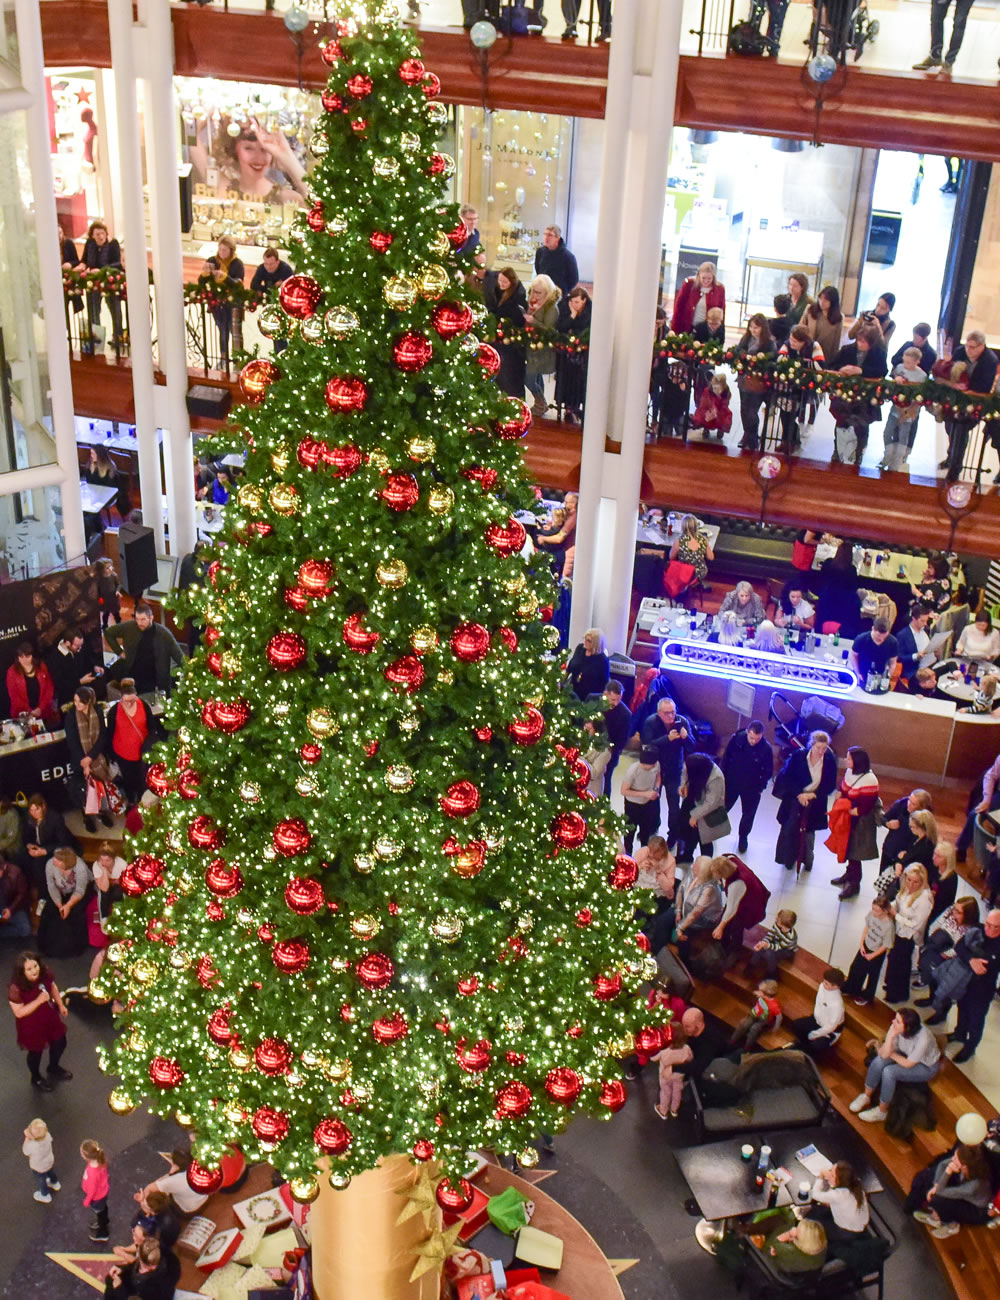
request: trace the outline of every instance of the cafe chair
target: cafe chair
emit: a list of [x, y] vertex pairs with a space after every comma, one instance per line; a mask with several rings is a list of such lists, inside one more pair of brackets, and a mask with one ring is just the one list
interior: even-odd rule
[[885, 1262], [895, 1249], [898, 1240], [887, 1222], [869, 1198], [870, 1221], [867, 1230], [854, 1242], [835, 1241], [829, 1245], [826, 1261], [820, 1270], [796, 1274], [780, 1271], [771, 1256], [756, 1247], [748, 1237], [741, 1239], [746, 1267], [745, 1280], [749, 1282], [752, 1296], [761, 1298], [796, 1293], [822, 1298], [847, 1296], [876, 1287], [877, 1300], [883, 1300]]
[[737, 1081], [754, 1084], [749, 1089], [741, 1088], [731, 1101], [711, 1101], [706, 1085], [691, 1077], [689, 1083], [699, 1141], [764, 1130], [806, 1127], [822, 1123], [831, 1105], [831, 1095], [821, 1077], [814, 1061], [805, 1053], [791, 1048], [782, 1051], [747, 1054], [738, 1069]]

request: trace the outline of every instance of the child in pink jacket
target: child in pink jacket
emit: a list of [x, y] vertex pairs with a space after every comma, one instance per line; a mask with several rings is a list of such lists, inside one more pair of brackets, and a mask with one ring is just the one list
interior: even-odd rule
[[91, 1224], [90, 1239], [96, 1242], [107, 1242], [109, 1238], [109, 1221], [108, 1206], [109, 1184], [106, 1153], [99, 1143], [88, 1138], [81, 1144], [80, 1154], [86, 1163], [81, 1185], [84, 1195], [83, 1206], [90, 1206], [95, 1216], [95, 1221]]
[[677, 1117], [680, 1108], [684, 1081], [684, 1076], [675, 1072], [674, 1067], [693, 1060], [693, 1052], [687, 1041], [686, 1033], [678, 1022], [672, 1025], [671, 1043], [652, 1058], [657, 1061], [659, 1068], [659, 1102], [653, 1106], [656, 1113], [663, 1121], [669, 1117]]
[[732, 412], [730, 408], [731, 393], [724, 375], [716, 372], [702, 395], [692, 420], [692, 425], [703, 430], [707, 433], [716, 432], [720, 440], [732, 427]]

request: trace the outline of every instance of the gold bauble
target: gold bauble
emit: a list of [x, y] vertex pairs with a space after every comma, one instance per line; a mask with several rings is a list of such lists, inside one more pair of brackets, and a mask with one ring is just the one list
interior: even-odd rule
[[329, 141], [326, 136], [318, 132], [314, 132], [310, 141], [309, 148], [312, 155], [319, 160], [325, 157], [329, 150], [330, 146]]
[[526, 583], [526, 578], [524, 572], [518, 572], [506, 578], [502, 582], [505, 591], [511, 595], [516, 594], [523, 589]]
[[381, 178], [390, 179], [396, 176], [400, 167], [397, 159], [391, 155], [377, 158], [373, 165], [373, 171], [375, 175]]
[[418, 273], [417, 280], [420, 293], [425, 299], [439, 299], [446, 293], [450, 286], [450, 278], [446, 269], [438, 263], [434, 263], [424, 266]]
[[272, 507], [278, 514], [285, 516], [291, 516], [295, 514], [298, 508], [298, 496], [297, 489], [291, 483], [278, 483], [271, 490], [269, 494], [269, 500]]
[[311, 1069], [324, 1067], [326, 1063], [326, 1058], [324, 1054], [314, 1049], [304, 1049], [301, 1054], [301, 1061], [304, 1066]]
[[250, 781], [241, 782], [239, 789], [239, 795], [242, 800], [250, 803], [254, 803], [259, 801], [261, 797], [261, 791], [260, 787], [257, 783]]
[[424, 435], [416, 435], [408, 441], [406, 448], [408, 456], [415, 461], [422, 462], [431, 460], [436, 452], [436, 444], [433, 439]]
[[348, 1173], [331, 1173], [328, 1180], [331, 1188], [335, 1190], [346, 1190], [350, 1185], [352, 1176]]
[[146, 958], [141, 958], [132, 964], [130, 971], [130, 976], [137, 984], [148, 986], [154, 983], [159, 977], [159, 967], [153, 962]]
[[336, 1058], [327, 1064], [324, 1071], [328, 1079], [336, 1084], [346, 1081], [351, 1075], [352, 1069], [352, 1061], [348, 1058]]
[[419, 136], [414, 133], [403, 131], [400, 136], [400, 146], [404, 152], [417, 152], [421, 147], [421, 142]]
[[428, 509], [433, 515], [442, 516], [448, 514], [454, 506], [455, 498], [453, 490], [445, 484], [436, 484], [428, 491], [427, 502]]
[[299, 1176], [289, 1179], [289, 1191], [294, 1201], [301, 1204], [307, 1204], [313, 1201], [319, 1196], [321, 1188], [318, 1180], [312, 1176]]
[[454, 673], [449, 669], [444, 669], [439, 672], [437, 680], [440, 685], [449, 686], [453, 684], [454, 680]]
[[387, 786], [393, 793], [404, 793], [411, 789], [416, 782], [411, 768], [404, 764], [393, 764], [386, 771], [384, 780]]
[[236, 651], [230, 650], [226, 650], [221, 654], [220, 665], [222, 671], [231, 677], [236, 675], [241, 669], [242, 664], [240, 655]]
[[233, 1067], [239, 1070], [244, 1071], [249, 1070], [253, 1064], [253, 1058], [241, 1044], [236, 1044], [230, 1048], [230, 1062]]
[[351, 969], [352, 963], [348, 957], [342, 955], [331, 958], [329, 963], [333, 971], [338, 974], [345, 974]]
[[178, 948], [173, 948], [170, 953], [169, 962], [170, 966], [174, 969], [183, 971], [189, 968], [192, 963], [192, 957], [185, 951]]
[[360, 320], [357, 314], [343, 305], [331, 307], [326, 313], [324, 319], [325, 329], [335, 338], [340, 339], [347, 338], [359, 328]]
[[280, 442], [271, 453], [271, 462], [275, 472], [281, 474], [286, 470], [290, 461], [290, 453], [288, 444], [284, 442]]
[[401, 731], [405, 734], [411, 734], [420, 728], [420, 718], [415, 714], [408, 714], [398, 719], [398, 724]]
[[111, 1000], [112, 991], [106, 983], [102, 981], [99, 975], [90, 981], [87, 988], [88, 996], [92, 1002], [103, 1005]]
[[122, 941], [115, 941], [110, 944], [106, 950], [106, 959], [113, 967], [120, 967], [127, 959], [128, 950]]
[[438, 636], [436, 630], [431, 625], [423, 625], [414, 630], [410, 638], [413, 649], [419, 654], [431, 653], [438, 645]]
[[319, 785], [315, 778], [306, 773], [301, 773], [296, 780], [295, 785], [297, 793], [304, 797], [311, 797], [316, 795], [319, 791]]
[[257, 318], [259, 330], [265, 338], [272, 339], [281, 337], [285, 329], [287, 319], [277, 304], [272, 303], [267, 305], [262, 309]]
[[407, 581], [409, 575], [406, 563], [401, 558], [390, 558], [382, 561], [377, 565], [376, 574], [378, 582], [389, 589], [397, 589], [402, 587]]
[[352, 1093], [355, 1099], [359, 1104], [364, 1105], [371, 1101], [373, 1094], [371, 1089], [365, 1084], [356, 1083], [352, 1087]]
[[108, 1096], [108, 1104], [112, 1112], [118, 1116], [125, 1116], [136, 1110], [136, 1104], [123, 1088], [114, 1088]]
[[447, 121], [448, 113], [447, 106], [439, 100], [432, 100], [424, 106], [424, 113], [429, 122], [436, 125], [442, 125]]
[[375, 851], [378, 857], [384, 860], [390, 861], [399, 857], [403, 850], [402, 843], [389, 834], [382, 834], [375, 841]]
[[181, 872], [174, 880], [174, 887], [177, 893], [183, 896], [187, 896], [191, 891], [193, 887], [193, 880], [187, 872]]
[[443, 943], [452, 943], [457, 941], [461, 936], [464, 926], [462, 919], [457, 915], [450, 913], [441, 913], [430, 926], [432, 934]]
[[381, 931], [381, 923], [375, 915], [361, 912], [352, 918], [350, 927], [353, 935], [367, 943]]
[[451, 246], [446, 232], [442, 231], [438, 231], [431, 241], [430, 250], [433, 254], [440, 256], [447, 256], [450, 252]]
[[324, 706], [320, 706], [311, 710], [307, 716], [306, 722], [308, 730], [316, 739], [324, 739], [339, 732], [340, 728], [339, 724], [329, 709]]
[[489, 314], [485, 304], [481, 301], [476, 299], [468, 302], [467, 305], [472, 315], [474, 327], [477, 328], [485, 324]]
[[416, 302], [419, 290], [416, 281], [406, 275], [397, 275], [389, 279], [384, 286], [383, 295], [387, 304], [395, 310], [400, 311], [408, 310]]
[[526, 591], [516, 608], [517, 615], [524, 619], [532, 618], [537, 614], [538, 606], [537, 598], [532, 591]]
[[530, 1169], [535, 1167], [539, 1162], [539, 1153], [536, 1147], [528, 1146], [519, 1153], [517, 1159], [520, 1166]]
[[336, 237], [345, 233], [348, 228], [348, 222], [345, 216], [338, 214], [329, 221], [326, 226], [326, 232], [331, 236]]
[[560, 645], [560, 634], [559, 629], [550, 625], [548, 625], [543, 628], [541, 637], [543, 646], [547, 649], [554, 650]]
[[392, 467], [392, 463], [387, 455], [380, 451], [376, 451], [369, 454], [369, 462], [376, 471], [381, 474], [387, 474]]
[[323, 320], [317, 313], [302, 322], [300, 329], [301, 337], [308, 343], [315, 345], [320, 344], [325, 340], [326, 334]]
[[243, 1105], [236, 1101], [231, 1101], [226, 1103], [223, 1109], [223, 1115], [228, 1122], [234, 1125], [239, 1125], [245, 1123], [248, 1118], [247, 1112]]
[[190, 1128], [194, 1126], [194, 1118], [189, 1114], [179, 1110], [174, 1111], [174, 1117], [176, 1121], [181, 1127]]
[[361, 874], [370, 874], [374, 869], [376, 864], [374, 859], [371, 855], [362, 853], [355, 856], [354, 863], [355, 869]]

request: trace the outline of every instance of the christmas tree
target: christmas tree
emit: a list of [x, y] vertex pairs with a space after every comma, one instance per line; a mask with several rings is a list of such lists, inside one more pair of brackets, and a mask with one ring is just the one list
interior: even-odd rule
[[531, 423], [527, 408], [495, 387], [496, 352], [474, 335], [486, 312], [467, 298], [457, 249], [466, 233], [443, 193], [455, 163], [435, 148], [446, 111], [412, 41], [386, 14], [340, 19], [322, 54], [331, 71], [312, 141], [311, 204], [298, 232], [298, 269], [260, 325], [289, 344], [274, 361], [255, 359], [242, 371], [245, 477], [229, 506], [219, 555], [177, 614], [204, 624], [204, 644], [187, 666], [169, 709], [174, 738], [159, 750], [148, 779], [163, 801], [137, 838], [99, 991], [126, 1004], [104, 1067], [119, 1078], [109, 1103], [122, 1114], [142, 1101], [194, 1128], [193, 1186], [211, 1191], [227, 1144], [278, 1167], [303, 1201], [317, 1194], [319, 1161], [328, 1157], [335, 1188], [394, 1152], [444, 1162], [451, 1205], [469, 1199], [458, 1180], [467, 1150], [484, 1144], [533, 1162], [536, 1134], [563, 1129], [577, 1110], [607, 1117], [626, 1101], [618, 1057], [661, 1038], [634, 992], [655, 969], [633, 921], [635, 862], [618, 852], [620, 819], [586, 792], [589, 770], [579, 754], [581, 706], [561, 692], [548, 562], [521, 558], [526, 533], [513, 514], [535, 504], [516, 442]]

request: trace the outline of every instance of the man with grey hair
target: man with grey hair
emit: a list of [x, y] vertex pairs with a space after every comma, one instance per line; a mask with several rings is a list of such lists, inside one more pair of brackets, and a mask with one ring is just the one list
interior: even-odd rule
[[543, 245], [535, 251], [534, 268], [537, 275], [548, 275], [561, 290], [563, 298], [568, 298], [570, 291], [578, 285], [579, 275], [576, 258], [567, 247], [563, 239], [559, 225], [549, 225], [544, 232]]
[[460, 255], [474, 253], [481, 248], [481, 235], [477, 228], [478, 214], [476, 208], [468, 204], [463, 204], [460, 209], [460, 217], [466, 229], [466, 239], [456, 252]]
[[958, 1003], [958, 1019], [954, 1033], [949, 1035], [948, 1041], [962, 1043], [961, 1051], [952, 1059], [957, 1063], [964, 1063], [972, 1059], [983, 1035], [986, 1019], [1000, 980], [1000, 909], [995, 908], [987, 913], [983, 926], [983, 938], [977, 945], [976, 954], [967, 960], [973, 976]]
[[[970, 330], [966, 336], [965, 344], [957, 347], [949, 361], [952, 367], [962, 362], [966, 368], [960, 383], [957, 379], [953, 386], [963, 388], [974, 394], [989, 394], [993, 391], [998, 369], [998, 356], [987, 347], [984, 333], [979, 330]], [[953, 483], [960, 477], [970, 431], [977, 421], [966, 417], [945, 419], [945, 425], [949, 441], [948, 454], [938, 467], [947, 470], [946, 480]]]

